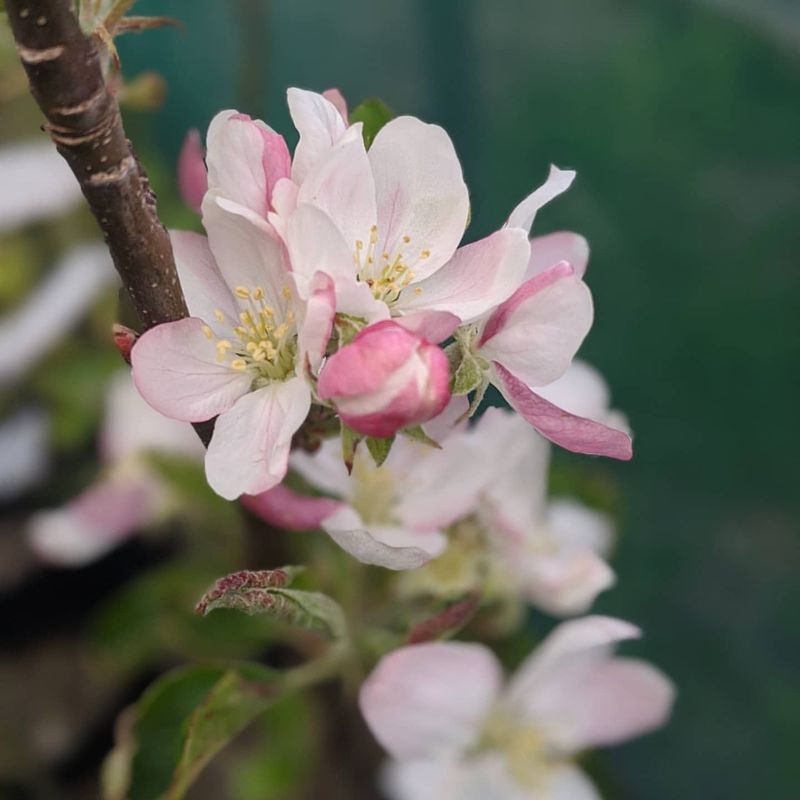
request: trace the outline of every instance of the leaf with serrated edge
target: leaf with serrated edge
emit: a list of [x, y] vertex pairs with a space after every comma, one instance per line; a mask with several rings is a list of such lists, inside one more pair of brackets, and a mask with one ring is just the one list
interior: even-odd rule
[[283, 588], [290, 586], [294, 579], [304, 568], [295, 566], [271, 570], [252, 571], [246, 570], [233, 573], [218, 579], [212, 588], [206, 592], [196, 606], [196, 612], [204, 616], [216, 608], [234, 608], [249, 614], [261, 613], [263, 609], [258, 607], [259, 592], [270, 589]]

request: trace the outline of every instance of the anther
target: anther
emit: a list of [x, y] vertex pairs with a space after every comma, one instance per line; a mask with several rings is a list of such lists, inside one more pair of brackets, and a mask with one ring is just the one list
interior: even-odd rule
[[250, 291], [247, 287], [241, 286], [237, 286], [234, 291], [237, 297], [241, 299], [249, 299], [251, 295]]
[[226, 317], [224, 313], [221, 309], [218, 308], [213, 311], [215, 317], [218, 321], [223, 322], [225, 321]]
[[207, 339], [211, 340], [213, 337], [213, 332], [211, 328], [207, 325], [204, 325], [202, 328], [203, 333]]
[[243, 371], [247, 368], [247, 364], [245, 360], [240, 358], [237, 358], [232, 361], [230, 365], [231, 368], [238, 371]]

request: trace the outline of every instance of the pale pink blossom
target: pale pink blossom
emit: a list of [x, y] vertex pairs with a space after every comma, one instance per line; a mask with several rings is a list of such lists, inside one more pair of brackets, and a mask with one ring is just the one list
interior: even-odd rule
[[494, 571], [499, 578], [497, 589], [520, 596], [543, 610], [556, 615], [571, 615], [586, 612], [599, 593], [615, 584], [615, 576], [607, 561], [613, 538], [613, 525], [609, 517], [568, 498], [549, 499], [547, 495], [549, 456], [550, 447], [525, 421], [515, 414], [490, 407], [470, 433], [477, 457], [489, 459], [495, 466], [486, 489], [479, 519], [487, 531], [490, 556], [496, 563]]
[[203, 448], [191, 427], [162, 416], [147, 405], [134, 388], [128, 372], [116, 374], [109, 385], [104, 419], [100, 434], [99, 447], [104, 469], [100, 477], [82, 493], [61, 508], [35, 513], [29, 521], [28, 536], [31, 546], [43, 560], [63, 566], [81, 566], [99, 558], [136, 532], [165, 518], [174, 508], [175, 500], [146, 458], [149, 453], [167, 454], [197, 461], [202, 459]]
[[283, 139], [265, 124], [233, 111], [222, 112], [212, 120], [207, 139], [208, 190], [202, 203], [203, 221], [208, 237], [173, 231], [172, 240], [179, 275], [191, 318], [153, 328], [139, 339], [131, 352], [134, 377], [140, 392], [153, 407], [172, 418], [195, 422], [218, 416], [206, 459], [206, 475], [217, 494], [232, 500], [244, 493], [256, 494], [277, 485], [284, 477], [292, 436], [306, 418], [313, 397], [309, 372], [318, 370], [330, 335], [334, 310], [333, 282], [323, 273], [315, 273], [305, 285], [306, 297], [300, 302], [281, 241], [268, 220], [276, 185], [290, 173], [290, 156]]
[[[513, 408], [545, 437], [569, 450], [627, 460], [632, 456], [630, 437], [625, 432], [567, 411], [547, 399], [541, 389], [551, 384], [565, 373], [592, 324], [593, 310], [591, 295], [583, 279], [589, 248], [578, 234], [560, 233], [532, 240], [526, 278], [511, 295], [472, 325], [459, 330], [456, 335], [462, 353], [484, 372], [483, 382], [470, 387], [482, 392], [488, 382], [495, 385]], [[568, 188], [576, 173], [552, 167], [547, 182], [519, 204], [510, 216], [506, 226], [528, 232], [540, 207]]]
[[330, 275], [336, 286], [337, 311], [369, 323], [393, 316], [427, 338], [438, 341], [420, 328], [435, 324], [443, 340], [459, 322], [473, 320], [512, 294], [523, 278], [529, 257], [528, 239], [521, 230], [509, 226], [482, 240], [459, 248], [469, 216], [469, 199], [457, 156], [448, 135], [441, 128], [410, 117], [398, 117], [381, 128], [367, 153], [363, 140], [360, 122], [348, 127], [337, 108], [322, 95], [291, 88], [288, 94], [290, 112], [301, 137], [292, 163], [291, 188], [283, 187], [289, 201], [269, 217], [286, 241], [299, 288], [320, 268]]
[[202, 202], [208, 187], [208, 176], [205, 161], [205, 153], [199, 133], [195, 128], [187, 133], [179, 155], [177, 169], [178, 186], [182, 198], [186, 205], [197, 213], [201, 213]]
[[441, 433], [437, 439], [445, 449], [457, 446], [465, 456], [454, 466], [462, 476], [476, 470], [484, 477], [468, 515], [458, 520], [447, 531], [448, 545], [444, 552], [423, 569], [402, 575], [399, 586], [405, 595], [425, 594], [451, 599], [476, 590], [486, 599], [530, 603], [549, 613], [562, 616], [586, 612], [599, 592], [611, 587], [616, 579], [607, 561], [613, 537], [613, 524], [607, 516], [567, 498], [548, 499], [549, 444], [515, 413], [490, 407], [468, 431], [457, 428]]
[[[465, 460], [470, 454], [466, 446], [456, 441], [441, 450], [400, 437], [395, 442], [385, 462], [378, 468], [364, 445], [358, 447], [350, 475], [342, 462], [340, 439], [325, 440], [317, 452], [311, 454], [299, 451], [292, 454], [291, 465], [303, 478], [338, 501], [315, 520], [339, 545], [361, 561], [397, 570], [416, 568], [443, 552], [447, 542], [444, 532], [447, 527], [475, 507], [480, 488], [486, 481], [484, 470], [491, 468], [486, 462], [465, 466]], [[290, 499], [302, 503], [303, 499], [294, 494]], [[279, 518], [273, 514], [267, 517], [275, 523]]]
[[386, 320], [363, 328], [351, 341], [327, 359], [318, 379], [317, 390], [320, 399], [333, 403], [342, 421], [357, 432], [373, 437], [390, 437], [402, 428], [419, 424], [439, 414], [450, 398], [448, 360], [440, 348], [392, 321]]
[[504, 687], [501, 667], [494, 655], [482, 645], [459, 642], [434, 642], [401, 648], [384, 657], [360, 689], [360, 706], [368, 726], [392, 758], [385, 772], [384, 788], [391, 800], [527, 800], [544, 797], [554, 800], [600, 800], [596, 789], [572, 760], [584, 749], [617, 744], [661, 727], [669, 716], [674, 697], [673, 685], [660, 671], [643, 661], [613, 655], [614, 644], [640, 636], [639, 629], [621, 620], [596, 616], [563, 623], [526, 660]]

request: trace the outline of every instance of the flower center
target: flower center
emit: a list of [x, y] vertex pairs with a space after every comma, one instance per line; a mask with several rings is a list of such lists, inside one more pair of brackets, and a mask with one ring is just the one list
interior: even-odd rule
[[392, 512], [396, 497], [395, 480], [390, 470], [386, 466], [376, 467], [371, 461], [371, 456], [362, 457], [363, 447], [356, 457], [353, 467], [352, 475], [353, 479], [353, 490], [351, 498], [351, 504], [359, 514], [364, 522], [368, 524], [385, 524], [389, 525], [395, 522]]
[[479, 749], [499, 751], [505, 757], [508, 770], [516, 782], [526, 789], [544, 793], [557, 760], [557, 756], [548, 745], [545, 737], [534, 727], [521, 724], [502, 711], [498, 711], [490, 717], [484, 729]]
[[[209, 325], [203, 327], [204, 335], [210, 340], [216, 340], [217, 361], [237, 371], [250, 371], [256, 383], [285, 379], [294, 373], [297, 347], [295, 317], [290, 309], [279, 322], [277, 311], [266, 304], [264, 287], [253, 287], [237, 286], [234, 291], [240, 310], [237, 319], [233, 319], [220, 308], [213, 310], [216, 321], [230, 326], [231, 338], [218, 337]], [[283, 296], [288, 301], [291, 297], [291, 288], [283, 286]]]
[[[430, 251], [426, 249], [420, 250], [416, 258], [411, 261], [405, 252], [411, 244], [411, 236], [402, 236], [402, 243], [396, 253], [383, 252], [379, 255], [375, 252], [378, 239], [378, 227], [373, 225], [370, 231], [370, 237], [367, 245], [361, 240], [355, 241], [354, 259], [358, 280], [367, 284], [370, 288], [375, 298], [389, 305], [395, 304], [402, 292], [412, 284], [415, 278], [414, 267], [421, 261], [430, 257]], [[421, 287], [414, 287], [413, 291], [418, 294], [422, 292]]]

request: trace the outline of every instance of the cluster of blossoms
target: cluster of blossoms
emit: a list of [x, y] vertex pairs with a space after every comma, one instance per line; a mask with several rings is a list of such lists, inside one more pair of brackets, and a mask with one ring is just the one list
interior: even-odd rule
[[207, 237], [182, 232], [172, 234], [177, 266], [191, 318], [157, 327], [142, 337], [132, 353], [134, 380], [145, 399], [164, 415], [192, 422], [218, 417], [205, 465], [210, 486], [226, 498], [259, 493], [277, 485], [285, 477], [292, 437], [307, 417], [312, 402], [335, 409], [344, 424], [366, 436], [384, 438], [437, 416], [453, 394], [479, 397], [492, 382], [517, 412], [547, 438], [570, 450], [629, 459], [630, 437], [593, 420], [571, 414], [547, 400], [540, 390], [564, 374], [593, 321], [591, 296], [582, 278], [588, 254], [584, 239], [566, 232], [529, 241], [529, 231], [539, 208], [569, 186], [575, 174], [552, 168], [548, 181], [513, 209], [504, 226], [486, 238], [458, 247], [469, 219], [469, 198], [452, 142], [441, 128], [404, 116], [386, 123], [366, 150], [361, 123], [348, 125], [342, 107], [319, 94], [291, 89], [288, 104], [300, 137], [293, 159], [283, 138], [265, 124], [233, 111], [218, 113], [208, 131], [206, 189], [200, 206]]
[[[285, 529], [322, 529], [357, 560], [397, 571], [390, 584], [397, 596], [451, 601], [469, 595], [519, 607], [530, 604], [558, 617], [582, 614], [616, 579], [606, 560], [613, 533], [609, 518], [572, 500], [547, 498], [549, 441], [572, 451], [628, 460], [632, 446], [625, 419], [609, 408], [608, 389], [594, 369], [573, 359], [592, 323], [593, 306], [584, 278], [589, 248], [581, 236], [565, 232], [529, 239], [537, 210], [569, 187], [575, 174], [552, 167], [547, 181], [513, 209], [499, 231], [460, 246], [469, 218], [469, 199], [453, 144], [442, 129], [408, 116], [383, 125], [367, 149], [361, 123], [350, 124], [342, 95], [291, 90], [287, 99], [300, 140], [292, 157], [283, 138], [268, 126], [235, 111], [221, 112], [209, 126], [206, 149], [190, 138], [181, 157], [180, 176], [184, 194], [201, 213], [206, 235], [172, 232], [178, 272], [192, 317], [153, 328], [139, 339], [131, 353], [135, 385], [151, 406], [172, 419], [194, 422], [217, 418], [204, 469], [213, 490]], [[669, 713], [673, 692], [669, 681], [649, 665], [610, 655], [613, 644], [639, 635], [629, 623], [597, 616], [565, 622], [530, 656], [504, 691], [498, 662], [484, 646], [459, 642], [409, 645], [385, 656], [360, 690], [363, 717], [394, 760], [385, 772], [386, 792], [397, 800], [496, 798], [596, 799], [596, 790], [569, 759], [585, 747], [611, 744], [660, 726]], [[341, 432], [305, 449], [292, 445], [314, 405], [341, 425]], [[514, 410], [489, 409], [472, 425], [469, 421], [492, 384]], [[290, 468], [320, 493], [300, 495], [282, 483]]]

